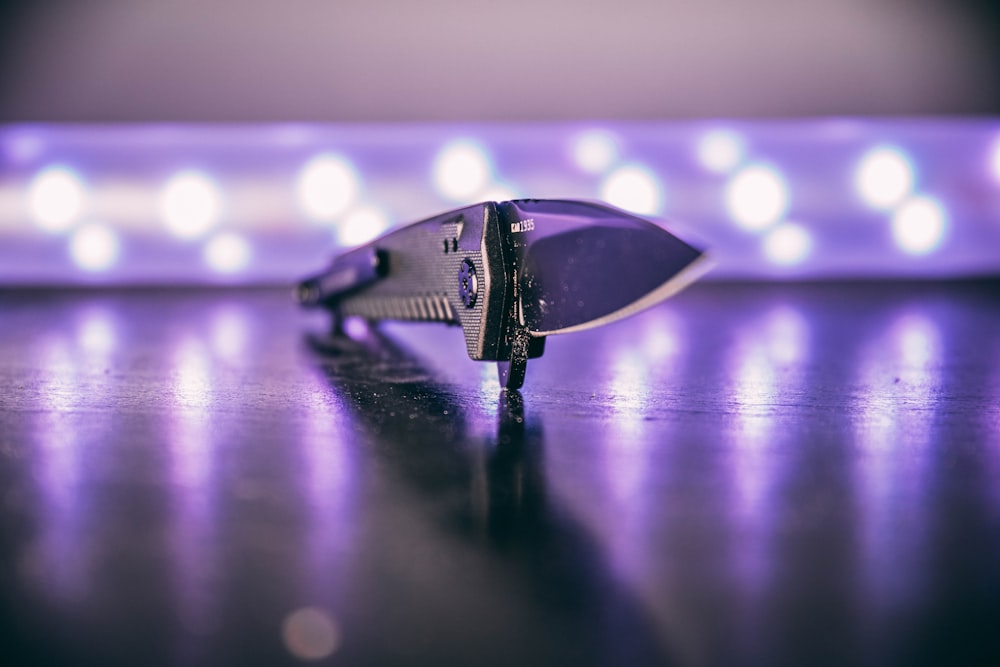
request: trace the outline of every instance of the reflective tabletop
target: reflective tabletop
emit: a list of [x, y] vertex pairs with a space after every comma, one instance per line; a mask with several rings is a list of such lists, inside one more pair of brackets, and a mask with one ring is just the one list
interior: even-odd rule
[[285, 290], [0, 290], [0, 665], [563, 664], [771, 665], [1000, 664], [1000, 283], [982, 283], [702, 284], [639, 316], [600, 329], [552, 338], [519, 393], [500, 393], [494, 365], [469, 361], [459, 329], [427, 324], [357, 327], [354, 340], [328, 339], [323, 314], [298, 312]]

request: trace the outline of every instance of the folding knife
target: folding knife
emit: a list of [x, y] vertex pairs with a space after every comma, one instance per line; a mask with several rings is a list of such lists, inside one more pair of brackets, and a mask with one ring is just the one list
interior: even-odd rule
[[706, 268], [703, 251], [660, 226], [608, 205], [576, 200], [525, 199], [502, 202], [485, 202], [455, 210], [401, 228], [335, 258], [325, 270], [300, 282], [293, 295], [304, 307], [324, 307], [332, 312], [335, 334], [346, 317], [359, 317], [372, 321], [385, 319], [440, 322], [462, 326], [468, 353], [471, 359], [497, 361], [500, 383], [506, 389], [519, 389], [523, 383], [528, 359], [542, 356], [546, 336], [591, 328], [634, 314], [667, 298], [695, 280]]

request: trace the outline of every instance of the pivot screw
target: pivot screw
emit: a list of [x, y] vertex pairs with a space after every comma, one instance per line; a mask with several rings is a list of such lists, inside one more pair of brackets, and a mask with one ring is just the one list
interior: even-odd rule
[[468, 308], [473, 308], [477, 300], [478, 288], [478, 280], [475, 267], [470, 259], [465, 258], [459, 268], [458, 277], [458, 282], [459, 296], [463, 304]]

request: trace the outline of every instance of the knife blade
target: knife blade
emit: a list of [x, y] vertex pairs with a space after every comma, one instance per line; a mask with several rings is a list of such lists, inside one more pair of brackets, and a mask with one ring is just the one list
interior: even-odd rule
[[694, 244], [649, 221], [604, 204], [579, 200], [522, 199], [504, 202], [485, 202], [447, 212], [393, 231], [370, 243], [338, 256], [324, 270], [301, 281], [295, 289], [295, 298], [304, 307], [324, 307], [332, 313], [335, 332], [346, 317], [439, 322], [462, 326], [469, 358], [497, 361], [500, 381], [506, 390], [522, 387], [528, 359], [543, 355], [545, 337], [594, 327], [620, 319], [660, 302], [694, 281], [707, 267], [704, 252]]

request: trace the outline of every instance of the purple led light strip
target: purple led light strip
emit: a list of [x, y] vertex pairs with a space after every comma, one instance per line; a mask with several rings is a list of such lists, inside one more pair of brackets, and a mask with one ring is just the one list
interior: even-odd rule
[[7, 283], [288, 283], [341, 247], [362, 243], [390, 228], [472, 201], [526, 196], [601, 199], [643, 215], [676, 221], [705, 239], [717, 263], [712, 276], [764, 278], [839, 277], [941, 277], [1000, 274], [1000, 120], [825, 119], [804, 121], [417, 125], [250, 125], [0, 126], [0, 281]]

